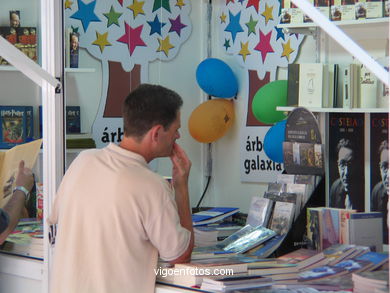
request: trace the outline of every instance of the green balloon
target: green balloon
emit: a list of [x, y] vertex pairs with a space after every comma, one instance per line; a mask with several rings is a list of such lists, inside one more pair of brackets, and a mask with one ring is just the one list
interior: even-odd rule
[[276, 108], [278, 106], [287, 106], [287, 80], [276, 80], [265, 85], [258, 90], [255, 95], [252, 102], [252, 111], [256, 119], [261, 122], [265, 124], [273, 124], [282, 120], [285, 119], [286, 115], [283, 111], [277, 111]]

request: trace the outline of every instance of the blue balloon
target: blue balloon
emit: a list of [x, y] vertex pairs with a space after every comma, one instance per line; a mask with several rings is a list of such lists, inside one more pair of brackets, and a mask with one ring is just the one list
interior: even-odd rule
[[196, 78], [199, 85], [207, 94], [217, 97], [222, 98], [226, 98], [235, 97], [238, 91], [238, 83], [236, 78], [232, 70], [226, 63], [219, 59], [213, 58], [207, 58], [200, 63], [197, 68], [196, 73]]
[[266, 154], [269, 158], [275, 162], [279, 163], [283, 163], [284, 159], [283, 158], [283, 143], [285, 136], [286, 120], [281, 120], [283, 121], [278, 122], [273, 126], [269, 129], [265, 136], [264, 141], [264, 150]]

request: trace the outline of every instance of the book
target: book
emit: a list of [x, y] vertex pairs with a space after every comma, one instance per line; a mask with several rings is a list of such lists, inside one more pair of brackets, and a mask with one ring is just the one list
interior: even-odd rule
[[389, 256], [388, 252], [380, 252], [368, 251], [354, 258], [357, 260], [361, 260], [370, 262], [370, 266], [369, 267], [366, 271], [373, 271], [385, 264], [389, 262]]
[[256, 247], [251, 249], [246, 252], [246, 255], [250, 256], [254, 256], [264, 258], [266, 258], [273, 254], [280, 246], [283, 242], [287, 235], [288, 234], [283, 234], [285, 235], [276, 235], [262, 244], [261, 244]]
[[306, 248], [300, 248], [298, 249], [293, 251], [285, 254], [281, 256], [277, 257], [277, 259], [282, 261], [284, 262], [296, 264], [300, 262], [313, 256], [318, 254], [319, 253], [315, 250], [310, 249]]
[[288, 82], [287, 86], [288, 90], [287, 93], [287, 105], [290, 106], [298, 106], [299, 98], [299, 64], [288, 64]]
[[355, 3], [355, 19], [363, 19], [367, 18], [367, 9], [366, 0], [356, 0]]
[[66, 132], [67, 134], [76, 133], [80, 133], [81, 131], [80, 112], [80, 106], [66, 106]]
[[299, 142], [283, 141], [283, 148], [284, 166], [286, 170], [289, 174], [305, 174], [322, 175], [324, 172], [324, 146], [321, 144]]
[[[360, 65], [360, 77], [359, 81], [360, 91], [360, 103], [359, 107], [364, 108], [376, 108], [376, 101], [377, 83], [377, 79], [375, 75], [367, 68], [363, 65], [364, 64]], [[367, 2], [367, 4], [370, 3], [379, 3], [377, 2]]]
[[375, 289], [386, 289], [385, 293], [388, 292], [389, 280], [389, 270], [380, 270], [378, 271], [368, 271], [362, 272], [352, 273], [353, 289], [354, 292], [374, 292]]
[[276, 232], [263, 226], [258, 226], [254, 227], [247, 225], [241, 229], [217, 244], [217, 247], [224, 251], [231, 252], [239, 253], [243, 253], [249, 250], [254, 247], [259, 245], [270, 239], [276, 235]]
[[220, 222], [220, 223], [198, 226], [194, 227], [194, 234], [195, 246], [207, 246], [216, 245], [220, 241], [221, 241], [235, 232], [242, 228], [242, 226], [236, 224], [231, 222]]
[[351, 244], [369, 246], [373, 251], [380, 252], [382, 251], [383, 244], [382, 217], [382, 213], [378, 212], [359, 212], [357, 213], [351, 213], [349, 221], [349, 239]]
[[323, 82], [324, 76], [324, 65], [320, 63], [300, 63], [299, 66], [299, 87], [298, 102], [299, 106], [304, 107], [322, 107]]
[[245, 289], [265, 287], [272, 285], [272, 279], [270, 278], [259, 275], [239, 274], [240, 275], [223, 276], [211, 277], [213, 278], [207, 277], [203, 278], [202, 284], [200, 288], [201, 290], [222, 291], [228, 291], [240, 289]]
[[79, 37], [80, 37], [79, 33], [72, 31], [69, 34], [69, 67], [72, 68], [78, 68], [79, 66]]
[[0, 106], [0, 148], [10, 148], [15, 146], [19, 144], [25, 143], [33, 140], [33, 106]]
[[321, 238], [323, 226], [322, 221], [322, 207], [314, 208], [311, 207], [307, 208], [307, 237], [309, 241], [310, 245], [311, 248], [318, 251], [322, 251], [322, 248], [323, 250]]
[[267, 227], [271, 214], [274, 202], [268, 198], [256, 196], [253, 196], [250, 205], [248, 215], [246, 222], [247, 225], [250, 225], [254, 227], [259, 225], [262, 226]]
[[355, 210], [339, 209], [339, 242], [342, 244], [348, 244], [350, 243], [349, 238], [349, 222], [350, 214], [358, 211]]
[[307, 270], [303, 271], [298, 274], [298, 282], [309, 282], [315, 280], [323, 279], [326, 278], [339, 276], [343, 275], [348, 274], [348, 270], [345, 269], [341, 267], [329, 266], [325, 265], [327, 266], [321, 266], [317, 267]]
[[39, 153], [42, 142], [42, 140], [40, 139], [34, 141], [16, 146], [4, 152], [0, 152], [0, 207], [4, 206], [7, 201], [11, 198], [12, 192], [15, 186], [15, 179], [20, 161], [24, 159], [25, 167], [32, 169], [35, 164], [37, 158]]
[[195, 226], [208, 224], [217, 222], [226, 218], [238, 212], [240, 208], [230, 207], [214, 207], [216, 208], [206, 209], [208, 210], [198, 212], [193, 214], [192, 217], [193, 225]]
[[277, 234], [282, 235], [287, 234], [290, 228], [294, 218], [295, 204], [290, 202], [286, 202], [278, 201], [275, 204], [274, 208], [270, 225], [270, 229], [276, 232]]
[[321, 223], [322, 221], [322, 230], [321, 228], [322, 233], [321, 235], [322, 249], [325, 249], [333, 245], [340, 243], [339, 235], [340, 235], [339, 227], [340, 227], [339, 217], [339, 213], [337, 210], [324, 208], [321, 214], [322, 218]]

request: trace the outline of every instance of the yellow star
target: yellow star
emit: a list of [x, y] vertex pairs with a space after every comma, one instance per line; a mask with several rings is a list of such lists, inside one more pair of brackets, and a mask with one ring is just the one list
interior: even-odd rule
[[184, 5], [185, 6], [184, 0], [177, 0], [177, 3], [174, 5], [177, 6], [181, 9]]
[[290, 47], [290, 38], [287, 43], [283, 44], [282, 42], [283, 49], [283, 53], [282, 51], [281, 57], [285, 56], [289, 61], [290, 55], [291, 53], [295, 51]]
[[239, 55], [242, 55], [244, 62], [246, 61], [246, 56], [251, 54], [249, 50], [248, 51], [248, 47], [249, 41], [245, 43], [242, 43], [241, 41], [241, 50], [239, 51]]
[[168, 57], [169, 50], [174, 47], [170, 42], [169, 36], [168, 36], [164, 39], [158, 39], [159, 43], [160, 44], [158, 50], [157, 48], [157, 52], [165, 51], [164, 52], [167, 57]]
[[138, 15], [139, 14], [145, 14], [143, 9], [144, 1], [143, 2], [139, 2], [136, 0], [134, 0], [133, 4], [127, 7], [128, 8], [133, 11], [134, 16], [134, 20]]
[[272, 16], [273, 10], [273, 6], [269, 7], [266, 3], [265, 5], [265, 9], [263, 13], [262, 14], [265, 18], [266, 24], [267, 24], [269, 20], [273, 20], [273, 14]]
[[103, 53], [103, 51], [105, 48], [105, 46], [111, 46], [112, 44], [107, 40], [108, 34], [108, 32], [104, 33], [105, 34], [100, 34], [100, 33], [96, 31], [96, 40], [91, 44], [96, 45], [98, 45], [100, 48], [101, 53]]
[[227, 15], [226, 16], [223, 12], [222, 15], [220, 17], [221, 23], [226, 23], [226, 19]]
[[72, 6], [73, 2], [69, 0], [66, 0], [64, 4], [65, 4], [65, 9], [71, 9], [71, 4]]

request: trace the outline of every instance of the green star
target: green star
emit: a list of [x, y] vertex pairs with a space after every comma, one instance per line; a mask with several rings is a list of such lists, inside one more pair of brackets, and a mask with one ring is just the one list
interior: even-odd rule
[[227, 49], [231, 47], [230, 44], [230, 40], [227, 39], [226, 38], [223, 46], [225, 47], [225, 50], [229, 50]]
[[256, 35], [255, 27], [256, 27], [258, 21], [253, 20], [252, 15], [250, 17], [250, 21], [246, 23], [245, 23], [248, 28], [248, 36], [252, 33], [254, 33]]
[[157, 10], [161, 7], [166, 9], [168, 12], [172, 12], [170, 10], [169, 0], [154, 0], [153, 10], [152, 12], [156, 11]]
[[119, 26], [118, 18], [123, 14], [121, 13], [116, 13], [112, 5], [109, 13], [103, 13], [103, 14], [108, 20], [107, 27], [111, 26], [113, 24], [117, 24], [115, 25]]
[[71, 26], [72, 32], [77, 33], [78, 33], [79, 27], [75, 27]]

